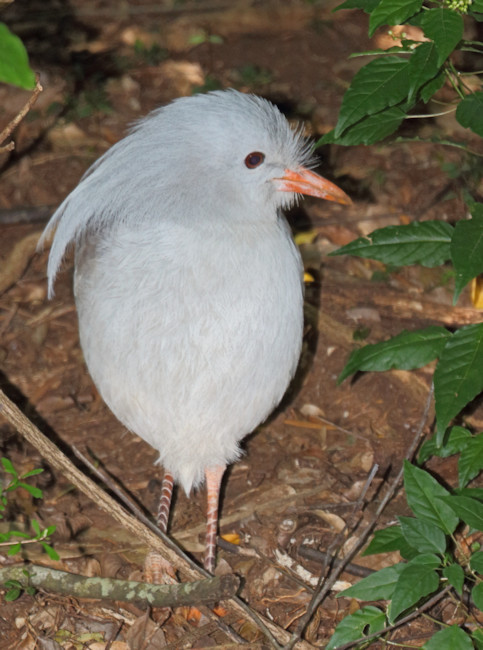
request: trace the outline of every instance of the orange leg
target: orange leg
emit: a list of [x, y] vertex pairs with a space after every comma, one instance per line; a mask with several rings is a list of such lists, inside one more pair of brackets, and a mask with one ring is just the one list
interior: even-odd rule
[[[169, 562], [165, 560], [158, 553], [151, 551], [147, 556], [145, 560], [144, 571], [146, 582], [154, 584], [173, 584], [177, 582], [174, 569]], [[170, 472], [165, 471], [158, 508], [157, 519], [157, 524], [159, 528], [163, 533], [167, 533], [167, 527], [173, 490], [174, 479]]]
[[160, 499], [158, 507], [157, 520], [157, 524], [159, 528], [163, 533], [167, 533], [167, 528], [173, 490], [174, 480], [173, 476], [166, 470], [163, 480]]
[[216, 554], [216, 542], [218, 519], [218, 510], [220, 487], [222, 479], [226, 466], [214, 466], [214, 467], [206, 469], [205, 474], [207, 490], [207, 518], [206, 541], [204, 564], [206, 571], [214, 574]]

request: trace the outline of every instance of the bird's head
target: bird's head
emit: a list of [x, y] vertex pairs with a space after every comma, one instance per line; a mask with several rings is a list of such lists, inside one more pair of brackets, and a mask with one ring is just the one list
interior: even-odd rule
[[143, 135], [152, 144], [155, 140], [155, 133], [148, 134], [154, 127], [162, 140], [159, 150], [166, 176], [166, 185], [170, 184], [181, 201], [185, 200], [193, 206], [206, 206], [211, 214], [217, 213], [222, 219], [274, 219], [281, 208], [289, 207], [301, 193], [341, 203], [350, 203], [349, 197], [336, 186], [309, 169], [315, 164], [310, 145], [300, 132], [292, 129], [278, 108], [265, 99], [230, 90], [210, 93], [176, 100], [143, 121], [131, 137]]

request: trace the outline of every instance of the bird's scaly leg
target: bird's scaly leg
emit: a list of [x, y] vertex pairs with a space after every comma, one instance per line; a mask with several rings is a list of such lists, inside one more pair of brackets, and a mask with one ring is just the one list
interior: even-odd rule
[[[156, 552], [152, 551], [146, 556], [144, 567], [145, 581], [154, 584], [172, 584], [177, 582], [174, 569], [169, 562]], [[166, 471], [163, 478], [157, 516], [157, 524], [159, 528], [163, 533], [167, 533], [167, 528], [171, 502], [173, 491], [174, 479], [171, 473]]]
[[215, 466], [205, 470], [205, 474], [207, 490], [207, 520], [206, 539], [204, 563], [205, 569], [214, 574], [216, 554], [216, 542], [218, 519], [218, 507], [221, 481], [226, 468], [226, 466]]

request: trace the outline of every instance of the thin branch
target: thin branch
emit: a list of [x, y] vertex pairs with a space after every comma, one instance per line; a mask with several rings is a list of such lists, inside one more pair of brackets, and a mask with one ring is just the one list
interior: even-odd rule
[[21, 583], [24, 588], [31, 586], [61, 595], [127, 602], [145, 602], [154, 607], [175, 607], [223, 600], [235, 594], [239, 586], [239, 578], [234, 575], [206, 578], [194, 582], [170, 585], [157, 585], [140, 582], [98, 577], [91, 578], [37, 565], [22, 565], [0, 567], [0, 583], [4, 584], [11, 579]]
[[[25, 117], [36, 101], [43, 89], [40, 84], [39, 77], [37, 74], [36, 79], [36, 84], [31, 96], [23, 107], [19, 112], [0, 133], [0, 144], [8, 137], [9, 137], [18, 125]], [[12, 151], [15, 147], [15, 142], [11, 142], [6, 145], [0, 147], [0, 154], [8, 151]]]

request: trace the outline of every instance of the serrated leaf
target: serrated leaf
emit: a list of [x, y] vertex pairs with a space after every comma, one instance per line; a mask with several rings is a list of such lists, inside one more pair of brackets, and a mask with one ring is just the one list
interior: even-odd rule
[[463, 37], [463, 20], [460, 14], [450, 9], [444, 8], [435, 8], [422, 12], [419, 24], [427, 37], [434, 41], [439, 54], [438, 58], [437, 65], [441, 66]]
[[428, 473], [416, 467], [407, 461], [404, 461], [404, 482], [406, 493], [407, 502], [413, 512], [417, 517], [434, 524], [441, 529], [447, 534], [451, 534], [455, 529], [459, 521], [458, 517], [454, 514], [453, 509], [443, 503], [436, 503], [436, 497], [450, 497], [449, 492], [442, 486]]
[[434, 373], [435, 408], [437, 421], [437, 435], [439, 444], [450, 421], [454, 417], [477, 395], [483, 390], [483, 323], [477, 323], [460, 328], [448, 340], [441, 354]]
[[453, 625], [437, 632], [423, 647], [424, 650], [473, 650], [473, 645], [470, 636], [456, 625]]
[[409, 67], [410, 86], [408, 95], [408, 99], [411, 101], [421, 87], [433, 79], [437, 74], [440, 67], [438, 64], [438, 53], [434, 42], [422, 42], [415, 50], [410, 58]]
[[408, 112], [397, 106], [380, 111], [373, 115], [366, 116], [356, 123], [347, 128], [341, 136], [335, 136], [335, 129], [324, 135], [316, 144], [317, 147], [326, 144], [337, 144], [343, 146], [350, 146], [362, 144], [366, 145], [370, 145], [381, 140], [394, 133], [406, 116]]
[[456, 111], [456, 119], [463, 127], [471, 129], [475, 133], [483, 137], [483, 117], [482, 113], [483, 107], [483, 91], [477, 91], [469, 95], [459, 102]]
[[472, 600], [479, 610], [483, 612], [483, 582], [480, 582], [474, 586], [471, 593]]
[[369, 344], [362, 348], [353, 351], [347, 363], [337, 380], [340, 384], [345, 378], [357, 371], [384, 371], [392, 368], [405, 369], [412, 369], [422, 367], [440, 355], [452, 333], [442, 327], [431, 326], [425, 329], [412, 332], [404, 331], [387, 341], [375, 344]]
[[367, 13], [371, 13], [378, 4], [379, 4], [380, 0], [346, 0], [346, 1], [334, 8], [333, 11], [334, 12], [344, 9], [360, 9]]
[[459, 484], [462, 488], [465, 486], [483, 470], [483, 432], [470, 439], [462, 450], [458, 463]]
[[390, 526], [390, 527], [376, 531], [375, 532], [372, 539], [362, 555], [365, 556], [374, 554], [398, 551], [404, 559], [412, 559], [419, 552], [409, 545], [402, 534], [400, 526]]
[[383, 25], [387, 25], [391, 26], [404, 24], [407, 20], [421, 9], [422, 4], [422, 0], [381, 0], [371, 13], [369, 24], [369, 37], [372, 37], [377, 28]]
[[393, 106], [407, 99], [409, 87], [408, 60], [393, 56], [375, 59], [359, 70], [354, 77], [349, 88], [344, 95], [338, 121], [335, 130], [335, 135], [339, 136], [349, 127], [368, 115], [376, 114], [383, 109]]
[[363, 600], [369, 600], [388, 599], [392, 597], [399, 576], [405, 565], [403, 564], [396, 564], [377, 571], [362, 579], [347, 589], [339, 593], [337, 597], [351, 597]]
[[408, 544], [422, 553], [438, 553], [443, 554], [446, 549], [446, 536], [439, 526], [432, 523], [415, 518], [409, 517], [399, 516], [398, 519], [400, 523], [402, 532]]
[[463, 220], [458, 222], [455, 227], [450, 247], [451, 258], [455, 269], [455, 287], [453, 300], [453, 304], [455, 304], [462, 290], [470, 280], [483, 272], [483, 204], [479, 203], [471, 207], [473, 217], [469, 220]]
[[384, 612], [373, 606], [366, 606], [344, 618], [337, 626], [335, 631], [326, 647], [325, 645], [326, 650], [334, 650], [340, 646], [365, 636], [379, 632], [384, 629], [386, 622], [386, 618]]
[[346, 254], [350, 254], [372, 259], [397, 266], [409, 265], [418, 263], [430, 268], [441, 265], [450, 258], [450, 246], [454, 229], [450, 224], [440, 221], [427, 221], [423, 222], [416, 222], [403, 226], [390, 226], [376, 230], [365, 237], [361, 237], [331, 253], [331, 256]]
[[462, 568], [459, 564], [454, 563], [447, 566], [443, 569], [442, 573], [443, 575], [453, 587], [460, 596], [462, 595], [465, 576], [464, 570]]
[[403, 569], [395, 586], [394, 592], [389, 609], [388, 617], [391, 624], [395, 621], [400, 614], [418, 603], [421, 599], [437, 590], [439, 585], [439, 577], [435, 570], [440, 564], [438, 557], [429, 554], [425, 554], [417, 557], [410, 561]]
[[447, 496], [437, 496], [437, 501], [450, 507], [455, 512], [457, 516], [470, 526], [480, 531], [483, 531], [483, 505], [480, 501], [464, 496], [449, 495]]
[[476, 551], [471, 557], [470, 562], [470, 566], [472, 570], [479, 574], [483, 575], [483, 551]]
[[22, 42], [17, 36], [12, 33], [4, 23], [0, 23], [0, 81], [6, 83], [18, 86], [25, 89], [33, 89], [35, 85], [35, 75], [29, 65], [27, 52]]

